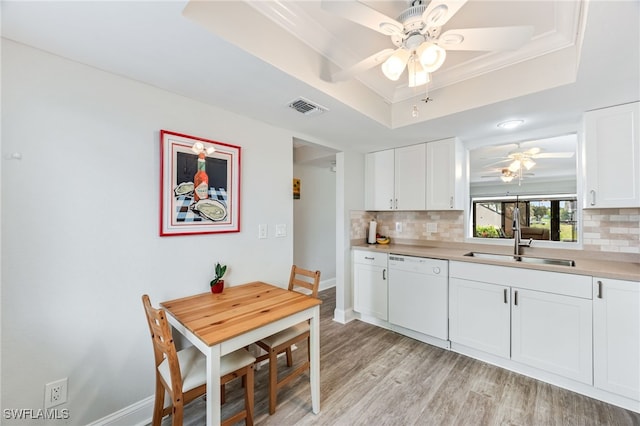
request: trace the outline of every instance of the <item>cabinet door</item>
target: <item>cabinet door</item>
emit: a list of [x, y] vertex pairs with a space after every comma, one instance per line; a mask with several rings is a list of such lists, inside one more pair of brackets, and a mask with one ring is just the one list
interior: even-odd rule
[[450, 314], [449, 335], [451, 341], [506, 358], [510, 357], [510, 295], [508, 287], [456, 278], [449, 278], [449, 310]]
[[388, 317], [387, 311], [388, 301], [386, 271], [385, 267], [370, 265], [354, 264], [354, 310], [359, 313], [372, 316], [386, 321]]
[[640, 103], [636, 102], [615, 107], [592, 111], [585, 113], [585, 139], [584, 143], [585, 161], [585, 208], [613, 208], [640, 207], [640, 137], [639, 133], [640, 113]]
[[426, 176], [425, 172], [426, 162], [426, 151], [425, 144], [416, 145], [395, 149], [395, 192], [394, 207], [399, 210], [424, 210], [426, 206]]
[[460, 210], [464, 209], [463, 192], [463, 179], [462, 175], [464, 159], [464, 151], [460, 142], [456, 139], [445, 140], [427, 143], [427, 150], [426, 155], [427, 159], [426, 174], [427, 172], [426, 203], [426, 210]]
[[512, 288], [512, 346], [511, 351], [513, 360], [585, 383], [592, 385], [592, 300], [522, 289]]
[[386, 150], [367, 154], [365, 160], [365, 209], [380, 211], [395, 209], [394, 178], [394, 150]]
[[640, 401], [640, 282], [594, 278], [594, 297], [593, 304], [594, 326], [594, 383], [595, 387]]

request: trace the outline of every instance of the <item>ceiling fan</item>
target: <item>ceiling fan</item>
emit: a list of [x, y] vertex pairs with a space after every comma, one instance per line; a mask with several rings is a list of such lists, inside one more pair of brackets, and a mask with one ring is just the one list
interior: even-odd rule
[[486, 51], [513, 50], [521, 46], [530, 39], [534, 28], [530, 26], [454, 29], [441, 33], [442, 28], [468, 0], [412, 0], [410, 6], [400, 14], [397, 19], [393, 19], [358, 1], [334, 1], [322, 0], [322, 9], [391, 37], [396, 49], [388, 48], [374, 54], [346, 69], [337, 72], [332, 75], [333, 82], [347, 80], [360, 73], [381, 64], [382, 71], [387, 78], [396, 82], [407, 68], [410, 88], [428, 83], [430, 78], [429, 74], [439, 69], [446, 60], [446, 50]]

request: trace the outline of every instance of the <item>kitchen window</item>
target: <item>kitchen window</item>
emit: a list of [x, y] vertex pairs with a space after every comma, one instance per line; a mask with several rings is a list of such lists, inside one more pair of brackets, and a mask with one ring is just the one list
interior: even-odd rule
[[517, 201], [519, 209], [522, 239], [570, 242], [577, 242], [578, 231], [577, 200], [575, 194], [566, 195], [514, 197], [484, 197], [472, 198], [472, 236], [476, 238], [513, 238], [513, 212]]

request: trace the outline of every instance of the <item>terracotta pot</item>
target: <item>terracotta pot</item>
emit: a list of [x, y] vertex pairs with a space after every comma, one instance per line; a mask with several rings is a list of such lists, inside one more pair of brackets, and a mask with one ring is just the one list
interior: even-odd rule
[[212, 285], [211, 288], [212, 293], [222, 293], [224, 288], [224, 280], [219, 280], [216, 284]]

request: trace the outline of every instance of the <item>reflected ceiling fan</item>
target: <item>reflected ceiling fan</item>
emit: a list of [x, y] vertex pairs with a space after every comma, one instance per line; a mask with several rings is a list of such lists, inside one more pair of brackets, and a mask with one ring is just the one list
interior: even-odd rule
[[499, 177], [503, 182], [508, 183], [517, 178], [520, 183], [524, 177], [528, 177], [535, 176], [535, 173], [525, 172], [521, 173], [512, 171], [506, 167], [501, 169], [495, 169], [491, 171], [492, 175], [484, 175], [480, 178], [494, 178]]
[[575, 153], [573, 152], [555, 152], [545, 153], [539, 148], [535, 147], [524, 151], [518, 150], [510, 152], [506, 157], [500, 157], [503, 159], [491, 165], [494, 165], [507, 162], [510, 163], [507, 169], [512, 172], [515, 173], [524, 169], [529, 170], [536, 165], [535, 159], [569, 158], [573, 157]]
[[393, 19], [358, 1], [334, 1], [322, 0], [322, 8], [327, 11], [390, 37], [396, 49], [388, 48], [374, 54], [348, 68], [332, 74], [332, 81], [343, 81], [380, 64], [384, 75], [392, 81], [397, 81], [407, 68], [409, 87], [416, 87], [430, 82], [429, 74], [439, 69], [446, 60], [446, 50], [485, 51], [515, 50], [530, 40], [533, 33], [533, 26], [524, 26], [454, 29], [441, 33], [441, 29], [459, 10], [469, 0], [413, 0], [397, 19]]

